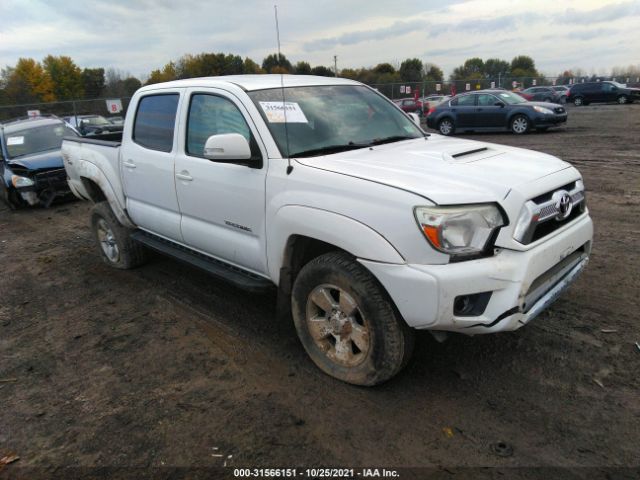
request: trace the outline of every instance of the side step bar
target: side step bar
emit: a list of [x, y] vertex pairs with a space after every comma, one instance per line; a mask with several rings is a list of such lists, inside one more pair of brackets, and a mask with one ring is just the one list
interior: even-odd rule
[[213, 276], [226, 281], [240, 288], [254, 292], [264, 292], [274, 288], [274, 284], [269, 280], [242, 269], [213, 258], [152, 234], [139, 230], [131, 234], [132, 239], [154, 250], [201, 269], [207, 272]]

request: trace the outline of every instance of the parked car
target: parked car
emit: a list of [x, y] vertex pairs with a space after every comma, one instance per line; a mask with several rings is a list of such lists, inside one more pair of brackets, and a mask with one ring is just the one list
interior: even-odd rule
[[564, 98], [565, 103], [567, 98], [559, 92], [555, 91], [552, 87], [540, 86], [535, 86], [524, 90], [522, 93], [530, 95], [532, 97], [527, 99], [531, 101], [544, 101], [542, 102], [561, 104]]
[[104, 117], [100, 115], [78, 115], [76, 116], [70, 116], [64, 117], [64, 120], [76, 129], [82, 136], [90, 136], [114, 132], [118, 132], [122, 131], [122, 125], [116, 125], [112, 123]]
[[524, 92], [525, 91], [519, 90], [513, 90], [512, 92], [518, 95], [528, 101], [532, 101], [534, 97], [533, 94]]
[[0, 193], [5, 203], [12, 209], [27, 205], [40, 205], [48, 207], [56, 197], [66, 196], [70, 193], [60, 149], [64, 136], [77, 137], [77, 133], [60, 119], [53, 116], [40, 116], [16, 119], [0, 124], [0, 173], [2, 178]]
[[399, 99], [392, 101], [397, 105], [404, 111], [408, 113], [415, 113], [419, 116], [422, 116], [422, 102], [413, 98], [405, 98], [403, 99]]
[[589, 82], [573, 84], [570, 88], [569, 94], [566, 100], [573, 103], [577, 106], [588, 105], [591, 103], [599, 103], [616, 102], [620, 104], [632, 103], [634, 101], [640, 100], [640, 88], [631, 88], [619, 83], [611, 81], [603, 81], [601, 82]]
[[567, 121], [567, 113], [564, 107], [556, 104], [543, 102], [530, 102], [515, 93], [502, 90], [482, 90], [458, 95], [451, 100], [440, 105], [427, 118], [427, 126], [438, 131], [444, 135], [450, 135], [457, 132], [478, 131], [510, 130], [516, 134], [523, 134], [534, 128], [539, 131], [544, 131], [549, 128], [561, 125]]
[[560, 103], [562, 104], [566, 103], [569, 92], [569, 87], [565, 85], [556, 85], [549, 87], [551, 88], [555, 91], [559, 93], [564, 98], [562, 98]]
[[110, 116], [108, 119], [111, 124], [121, 127], [124, 125], [124, 118], [121, 116]]
[[411, 355], [414, 329], [428, 329], [441, 340], [447, 331], [477, 334], [515, 330], [527, 324], [559, 296], [584, 268], [588, 260], [593, 233], [580, 174], [572, 165], [546, 154], [506, 146], [426, 134], [411, 117], [369, 86], [347, 79], [291, 75], [243, 75], [181, 80], [142, 87], [132, 97], [120, 143], [80, 138], [64, 139], [63, 149], [70, 186], [78, 197], [92, 200], [91, 227], [99, 254], [108, 265], [125, 270], [144, 263], [146, 246], [192, 264], [250, 291], [277, 288], [282, 313], [291, 313], [300, 341], [315, 364], [327, 374], [356, 385], [373, 385], [389, 379], [402, 369]]

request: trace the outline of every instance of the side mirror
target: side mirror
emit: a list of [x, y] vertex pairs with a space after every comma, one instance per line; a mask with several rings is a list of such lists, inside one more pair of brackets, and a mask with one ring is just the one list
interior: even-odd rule
[[420, 127], [420, 118], [416, 113], [410, 112], [408, 114], [416, 125]]
[[503, 102], [498, 102], [500, 101], [496, 102], [495, 101], [494, 106], [503, 107], [505, 106]]
[[223, 134], [213, 135], [208, 138], [204, 147], [204, 157], [210, 160], [222, 162], [246, 161], [251, 159], [251, 151], [249, 143], [243, 135], [236, 133]]

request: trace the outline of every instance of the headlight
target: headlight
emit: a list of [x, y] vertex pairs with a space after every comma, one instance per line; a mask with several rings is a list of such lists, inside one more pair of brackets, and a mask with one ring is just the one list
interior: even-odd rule
[[432, 246], [439, 251], [455, 256], [467, 256], [481, 253], [490, 247], [489, 243], [494, 232], [506, 223], [497, 205], [490, 204], [480, 205], [453, 206], [447, 207], [415, 207], [415, 214], [416, 219], [422, 231]]
[[36, 183], [33, 180], [27, 177], [18, 176], [13, 174], [12, 179], [12, 183], [15, 188], [26, 187], [32, 186]]
[[537, 106], [533, 106], [534, 110], [540, 113], [545, 114], [553, 114], [554, 112], [550, 109], [543, 107]]

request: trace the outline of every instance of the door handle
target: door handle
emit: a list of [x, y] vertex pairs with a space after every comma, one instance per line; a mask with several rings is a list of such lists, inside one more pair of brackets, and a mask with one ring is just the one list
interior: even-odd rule
[[176, 174], [175, 176], [179, 179], [185, 181], [191, 181], [193, 180], [193, 176], [192, 178], [187, 171], [183, 171], [181, 172]]
[[136, 167], [135, 163], [130, 159], [129, 159], [125, 161], [124, 160], [123, 164], [126, 168], [135, 169]]

